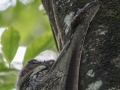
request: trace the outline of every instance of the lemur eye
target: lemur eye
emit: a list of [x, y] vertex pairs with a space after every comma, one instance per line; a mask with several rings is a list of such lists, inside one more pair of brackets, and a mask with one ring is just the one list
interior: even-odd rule
[[21, 75], [22, 76], [23, 76], [30, 71], [26, 68], [22, 70]]
[[39, 63], [39, 61], [34, 59], [31, 60], [27, 63], [35, 64]]

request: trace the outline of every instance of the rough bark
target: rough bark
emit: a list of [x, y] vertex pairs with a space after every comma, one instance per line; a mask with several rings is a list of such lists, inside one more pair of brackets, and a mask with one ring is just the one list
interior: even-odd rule
[[[76, 21], [76, 24], [72, 27], [76, 29], [75, 30], [73, 38], [66, 52], [63, 53], [62, 58], [59, 59], [51, 70], [39, 84], [37, 88], [39, 88], [36, 90], [120, 90], [120, 54], [120, 5], [120, 1], [118, 0], [100, 0], [100, 7], [97, 13], [90, 24], [88, 30], [85, 40], [82, 52], [81, 50], [81, 46], [82, 47], [80, 42], [81, 40], [81, 35], [83, 35], [80, 31], [82, 27], [76, 28], [77, 26], [82, 25], [80, 26], [85, 25], [85, 19], [89, 20], [83, 16], [79, 19], [81, 21]], [[55, 37], [56, 43], [57, 41], [58, 50], [61, 51], [66, 44], [68, 39], [67, 40], [67, 35], [66, 33], [68, 29], [67, 28], [69, 25], [73, 16], [77, 14], [78, 9], [83, 8], [85, 4], [86, 4], [93, 1], [94, 0], [42, 0], [42, 2], [47, 13], [49, 17], [50, 23]], [[75, 82], [74, 84], [75, 79], [79, 79], [79, 84], [75, 86]], [[78, 78], [73, 78], [76, 77], [76, 71], [78, 71], [79, 70], [79, 71]], [[80, 63], [80, 66], [76, 64], [76, 62]], [[91, 15], [87, 13], [83, 14], [87, 16], [86, 14]], [[81, 56], [81, 52], [82, 54], [82, 59]]]

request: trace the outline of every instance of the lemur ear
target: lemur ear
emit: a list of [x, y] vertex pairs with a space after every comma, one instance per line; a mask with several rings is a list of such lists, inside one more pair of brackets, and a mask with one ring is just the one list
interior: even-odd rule
[[55, 62], [55, 60], [51, 59], [52, 60], [44, 61], [43, 64], [44, 65], [47, 67], [51, 67]]

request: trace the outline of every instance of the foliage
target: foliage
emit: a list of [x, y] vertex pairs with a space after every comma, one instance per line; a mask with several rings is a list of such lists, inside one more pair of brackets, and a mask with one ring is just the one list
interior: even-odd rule
[[[50, 41], [52, 41], [52, 38], [50, 37], [52, 37], [50, 32], [48, 32], [44, 34], [32, 41], [31, 43], [27, 48], [24, 60], [24, 62], [26, 62], [32, 58], [33, 58], [41, 52], [39, 51], [43, 51], [45, 49], [49, 49], [51, 47], [50, 43], [54, 43]], [[44, 44], [43, 42], [44, 40]], [[46, 37], [47, 37], [47, 38], [46, 39]], [[42, 38], [42, 39], [41, 40], [41, 38]], [[38, 43], [39, 43], [39, 44], [38, 45]]]
[[20, 38], [18, 31], [17, 31], [12, 28], [8, 29], [10, 30], [5, 30], [2, 35], [1, 38], [1, 43], [3, 47], [2, 46], [2, 50], [4, 54], [4, 56], [8, 62], [9, 63], [12, 61], [17, 51]]
[[[3, 90], [11, 90], [14, 88], [15, 88], [16, 77], [18, 72], [17, 70], [12, 68], [8, 68], [8, 63], [10, 63], [13, 59], [14, 58], [16, 53], [19, 46], [25, 46], [27, 47], [24, 59], [24, 62], [26, 62], [31, 59], [35, 57], [37, 55], [42, 51], [46, 49], [49, 49], [56, 50], [53, 37], [51, 32], [49, 23], [48, 18], [44, 10], [39, 10], [40, 0], [32, 0], [34, 1], [25, 5], [18, 1], [15, 7], [9, 7], [9, 8], [5, 10], [0, 12], [0, 27], [5, 27], [9, 28], [5, 30], [0, 38], [1, 40], [0, 44], [2, 45], [2, 53], [0, 53], [0, 89]], [[7, 60], [6, 62], [4, 59], [4, 58]]]

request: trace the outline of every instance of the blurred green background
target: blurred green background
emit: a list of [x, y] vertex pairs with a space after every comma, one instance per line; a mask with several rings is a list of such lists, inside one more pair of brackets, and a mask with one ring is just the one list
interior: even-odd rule
[[[15, 68], [11, 68], [10, 64], [14, 58], [19, 47], [27, 47], [23, 61], [25, 63], [29, 60], [33, 58], [37, 55], [42, 51], [48, 49], [56, 51], [56, 47], [54, 41], [51, 29], [49, 23], [48, 18], [43, 8], [42, 7], [40, 0], [0, 0], [0, 8], [3, 8], [1, 9], [0, 10], [0, 32], [2, 35], [0, 38], [1, 42], [0, 40], [0, 90], [15, 90], [15, 84], [18, 72], [19, 71]], [[1, 29], [6, 28], [6, 30], [4, 30]], [[23, 60], [17, 60], [21, 62]]]

